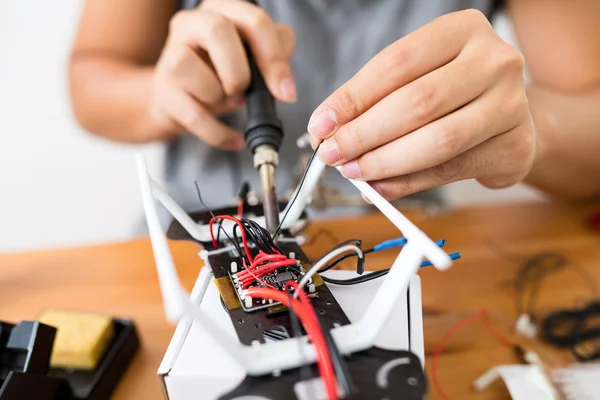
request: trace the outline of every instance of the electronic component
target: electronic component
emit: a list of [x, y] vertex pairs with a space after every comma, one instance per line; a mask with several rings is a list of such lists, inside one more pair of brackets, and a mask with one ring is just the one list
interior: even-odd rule
[[287, 282], [291, 280], [295, 280], [296, 276], [291, 273], [293, 272], [285, 271], [276, 274], [275, 279], [279, 287], [284, 287]]
[[[265, 275], [260, 278], [260, 281], [256, 281], [253, 286], [262, 288], [273, 287], [279, 290], [284, 290], [286, 284], [290, 281], [298, 283], [300, 279], [300, 275], [284, 267], [281, 269]], [[245, 295], [247, 290], [241, 286], [238, 278], [238, 274], [230, 274], [230, 278], [236, 293], [244, 311], [249, 312], [253, 312], [279, 304], [281, 303], [258, 298], [254, 298], [251, 300], [247, 300], [250, 296]]]

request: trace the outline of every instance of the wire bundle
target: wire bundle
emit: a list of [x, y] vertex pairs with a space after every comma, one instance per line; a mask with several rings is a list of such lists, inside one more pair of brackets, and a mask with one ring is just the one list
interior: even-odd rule
[[591, 345], [596, 339], [600, 338], [600, 326], [592, 322], [600, 316], [600, 301], [594, 301], [585, 306], [580, 308], [555, 311], [542, 319], [541, 323], [544, 339], [554, 346], [561, 348], [568, 348], [576, 359], [581, 362], [590, 361], [600, 359], [600, 348], [586, 349], [585, 344]]
[[[366, 282], [385, 276], [391, 270], [389, 268], [373, 272], [363, 275], [364, 267], [364, 255], [371, 253], [404, 246], [407, 242], [407, 238], [402, 237], [397, 238], [385, 241], [369, 249], [362, 250], [363, 258], [359, 257], [357, 264], [357, 273], [361, 276], [347, 279], [334, 279], [323, 276], [321, 277], [325, 282], [344, 286], [354, 285]], [[320, 273], [325, 272], [333, 268], [343, 261], [351, 257], [357, 256], [358, 252], [353, 254], [347, 254], [337, 259], [332, 263], [322, 267], [317, 271]], [[448, 255], [453, 260], [460, 259], [461, 256], [459, 252]], [[445, 239], [439, 239], [436, 243], [439, 247], [443, 247], [446, 244]], [[421, 267], [426, 267], [432, 265], [430, 261], [425, 261], [421, 263]]]
[[294, 266], [298, 263], [296, 259], [291, 259], [281, 254], [267, 254], [261, 251], [257, 257], [256, 257], [251, 265], [247, 266], [245, 264], [245, 269], [235, 274], [236, 282], [239, 282], [241, 288], [244, 289], [249, 287], [253, 282], [257, 281], [261, 282], [266, 286], [271, 286], [260, 280], [260, 278], [275, 271], [280, 268]]
[[[282, 254], [283, 252], [273, 240], [267, 230], [254, 221], [244, 217], [238, 218], [228, 215], [213, 216], [209, 223], [209, 227], [212, 244], [215, 249], [219, 249], [219, 236], [215, 237], [213, 229], [214, 223], [218, 222], [220, 224], [224, 220], [229, 220], [235, 223], [233, 230], [233, 239], [227, 235], [224, 229], [220, 225], [219, 234], [222, 230], [238, 251], [240, 255], [245, 254], [246, 260], [250, 265], [253, 261], [248, 242], [249, 237], [251, 242], [258, 247], [261, 252], [268, 254]], [[244, 253], [242, 253], [237, 240], [239, 229], [240, 235], [244, 249]]]
[[333, 400], [338, 399], [337, 383], [338, 379], [344, 395], [345, 396], [351, 393], [353, 389], [351, 379], [349, 375], [344, 360], [339, 353], [331, 336], [327, 329], [324, 328], [317, 316], [307, 296], [298, 284], [290, 280], [286, 285], [286, 289], [293, 289], [298, 299], [288, 295], [284, 292], [266, 288], [252, 288], [248, 289], [248, 294], [255, 297], [269, 299], [283, 304], [293, 311], [301, 321], [312, 343], [315, 347], [315, 353], [317, 357], [317, 364], [326, 389], [328, 400]]

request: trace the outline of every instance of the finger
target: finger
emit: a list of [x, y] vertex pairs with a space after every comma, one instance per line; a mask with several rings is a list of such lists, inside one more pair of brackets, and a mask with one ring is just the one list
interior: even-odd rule
[[323, 142], [323, 140], [319, 138], [311, 137], [311, 148], [314, 150], [316, 150], [318, 145], [322, 142]]
[[235, 0], [205, 0], [201, 7], [208, 10], [225, 16], [233, 22], [243, 38], [248, 44], [259, 68], [271, 93], [278, 99], [285, 102], [296, 102], [296, 88], [289, 62], [288, 53], [280, 38], [280, 30], [265, 10], [252, 4]]
[[285, 24], [276, 24], [276, 27], [278, 34], [283, 53], [287, 60], [291, 60], [296, 44], [296, 38], [294, 32], [290, 26]]
[[476, 177], [493, 182], [497, 188], [509, 186], [516, 183], [522, 179], [525, 169], [515, 168], [515, 163], [521, 162], [517, 157], [513, 157], [508, 154], [504, 157], [498, 157], [498, 148], [513, 149], [513, 140], [519, 136], [515, 130], [493, 138], [451, 160], [434, 167], [414, 173], [372, 182], [371, 185], [377, 189], [383, 197], [389, 200], [393, 200], [423, 191], [442, 186], [446, 184]]
[[347, 178], [371, 181], [409, 174], [441, 164], [476, 146], [493, 136], [512, 129], [521, 117], [523, 107], [526, 102], [525, 95], [514, 94], [506, 95], [507, 89], [500, 86], [480, 97], [464, 107], [391, 142], [364, 154], [356, 159], [345, 164], [341, 168], [342, 172]]
[[450, 62], [458, 56], [476, 27], [483, 29], [491, 29], [485, 17], [479, 11], [469, 10], [440, 17], [394, 43], [383, 50], [372, 59], [352, 78], [318, 106], [311, 116], [308, 129], [311, 134], [324, 138], [330, 137], [339, 127], [359, 116], [394, 90]]
[[224, 115], [229, 114], [244, 107], [246, 103], [246, 98], [242, 95], [236, 95], [238, 96], [233, 96], [226, 99], [224, 104], [213, 107], [209, 110], [215, 115]]
[[201, 58], [201, 57], [188, 46], [182, 43], [177, 43], [169, 46], [165, 49], [165, 53], [161, 59], [165, 62], [158, 66], [159, 69], [166, 69], [178, 85], [197, 100], [202, 103], [211, 106], [221, 105], [225, 100], [225, 94], [221, 86], [221, 83], [215, 73]]
[[168, 42], [182, 43], [198, 50], [202, 49], [207, 52], [225, 93], [229, 96], [243, 93], [249, 83], [250, 71], [242, 41], [233, 23], [222, 15], [208, 11], [191, 10], [179, 12], [172, 20], [172, 34]]
[[171, 118], [188, 131], [194, 134], [211, 146], [226, 150], [240, 150], [244, 145], [244, 141], [242, 135], [219, 121], [199, 104], [187, 93], [173, 85], [165, 85], [165, 99], [164, 103]]
[[[340, 127], [336, 133], [324, 143], [319, 152], [320, 159], [328, 164], [337, 166], [354, 159], [367, 152], [405, 135], [454, 111], [472, 101], [493, 84], [493, 74], [482, 72], [481, 64], [476, 58], [459, 56], [456, 60], [404, 86], [386, 97], [357, 118]], [[467, 85], [464, 81], [464, 76], [471, 77]]]

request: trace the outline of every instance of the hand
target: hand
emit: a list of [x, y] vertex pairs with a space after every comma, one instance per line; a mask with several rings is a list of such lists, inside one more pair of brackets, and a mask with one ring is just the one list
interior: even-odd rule
[[477, 11], [468, 10], [443, 16], [392, 44], [377, 55], [357, 74], [322, 103], [312, 115], [308, 129], [313, 137], [313, 148], [323, 139], [318, 155], [327, 165], [340, 166], [344, 177], [367, 181], [386, 198], [390, 200], [459, 180], [474, 178], [489, 188], [506, 187], [522, 180], [531, 169], [535, 151], [535, 140], [523, 77], [524, 62], [520, 53], [497, 36], [485, 17]]
[[235, 151], [245, 146], [242, 135], [219, 121], [215, 116], [235, 110], [244, 104], [244, 92], [249, 83], [250, 71], [243, 43], [248, 43], [268, 87], [276, 99], [286, 102], [294, 102], [296, 98], [296, 88], [289, 63], [294, 47], [294, 34], [289, 27], [274, 23], [265, 11], [247, 2], [235, 0], [204, 0], [197, 9], [178, 12], [171, 20], [169, 37], [155, 69], [150, 114], [166, 131], [177, 132], [185, 129], [215, 147]]

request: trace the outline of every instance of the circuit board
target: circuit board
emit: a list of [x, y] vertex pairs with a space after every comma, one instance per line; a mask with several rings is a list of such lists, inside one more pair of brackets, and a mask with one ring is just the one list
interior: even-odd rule
[[[280, 305], [281, 303], [270, 300], [252, 298], [252, 297], [246, 295], [243, 288], [239, 282], [238, 274], [229, 272], [229, 275], [231, 282], [234, 286], [237, 296], [243, 310], [247, 312], [253, 312], [274, 306]], [[290, 269], [285, 267], [284, 267], [262, 277], [261, 278], [261, 283], [256, 284], [256, 287], [268, 287], [270, 286], [282, 291], [285, 289], [285, 285], [290, 281], [299, 282], [301, 275]], [[312, 291], [314, 294], [315, 288], [314, 284], [311, 284]]]
[[[209, 253], [204, 262], [212, 269], [215, 284], [220, 294], [224, 309], [227, 311], [241, 343], [249, 345], [256, 341], [263, 343], [272, 340], [282, 340], [292, 336], [292, 326], [287, 307], [279, 303], [271, 303], [267, 301], [263, 304], [262, 299], [253, 299], [250, 307], [246, 307], [232, 279], [232, 263], [237, 263], [237, 269], [241, 272], [240, 261], [240, 255], [226, 238], [219, 241], [221, 251], [217, 251], [211, 242], [196, 242], [175, 219], [168, 230], [167, 235], [171, 240], [186, 240], [198, 243]], [[349, 324], [350, 321], [335, 298], [319, 275], [315, 274], [311, 279], [315, 289], [312, 293], [309, 284], [309, 292], [310, 300], [324, 325], [328, 329]], [[296, 241], [290, 234], [284, 231], [278, 245], [287, 256], [291, 254], [301, 263], [296, 267], [305, 270], [312, 264]], [[281, 287], [289, 276], [284, 272], [292, 272], [286, 269], [282, 269], [266, 278], [274, 287]], [[210, 212], [202, 212], [190, 213], [190, 217], [197, 222], [208, 223], [211, 218]], [[232, 207], [213, 211], [214, 215], [231, 215], [236, 213], [236, 209]], [[258, 214], [262, 211], [261, 207], [248, 208], [248, 212]], [[258, 255], [258, 249], [250, 243], [250, 250], [253, 256]]]

